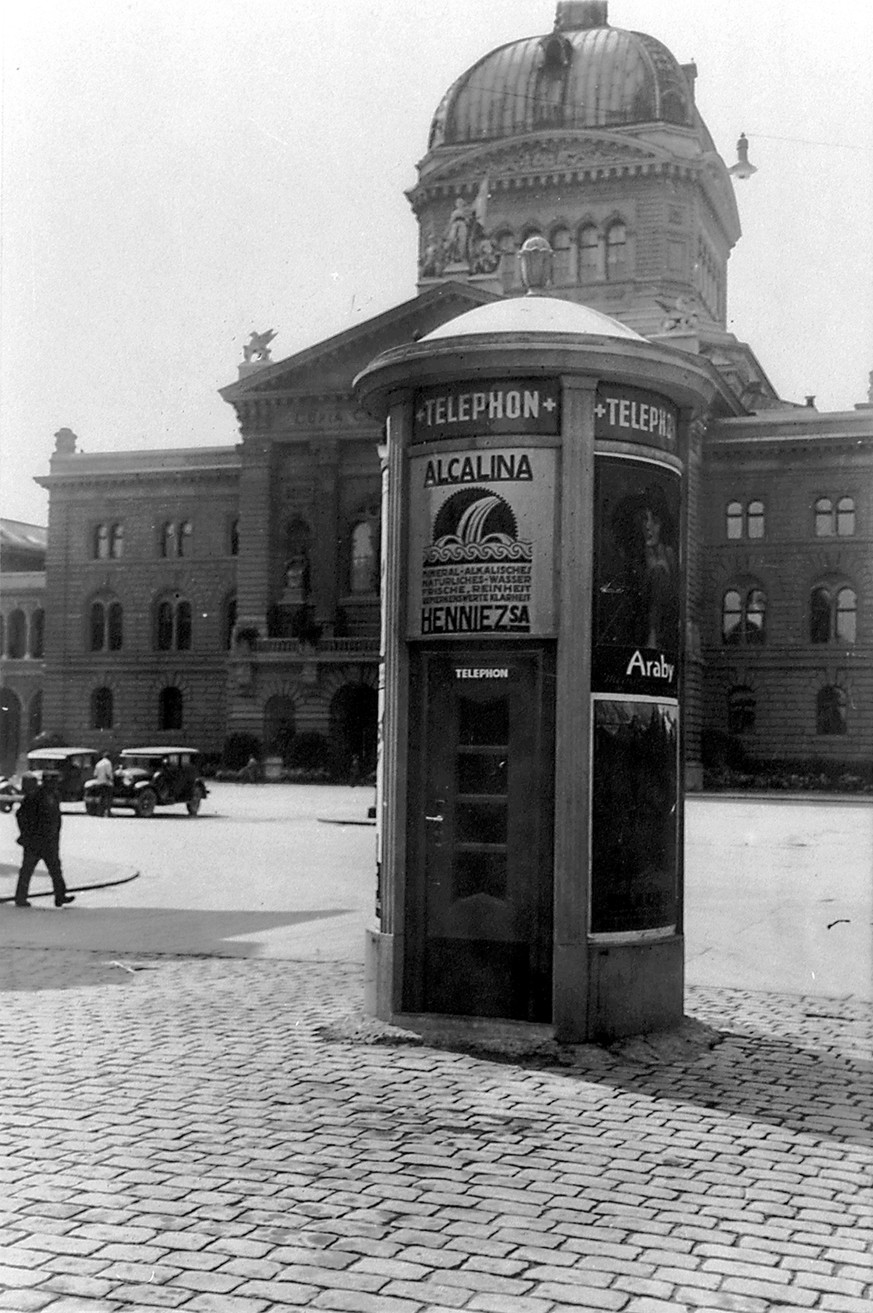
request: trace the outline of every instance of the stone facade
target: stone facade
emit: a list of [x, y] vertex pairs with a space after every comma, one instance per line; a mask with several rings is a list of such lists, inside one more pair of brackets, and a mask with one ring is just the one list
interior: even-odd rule
[[5, 519], [0, 522], [0, 773], [8, 774], [14, 769], [22, 747], [42, 730], [45, 641], [45, 580], [46, 530], [41, 527]]
[[702, 636], [708, 726], [737, 737], [750, 757], [820, 758], [869, 765], [873, 743], [873, 409], [863, 405], [850, 412], [819, 415], [809, 409], [716, 422], [707, 432], [703, 522], [705, 574]]
[[62, 429], [48, 475], [38, 480], [51, 494], [44, 597], [47, 617], [43, 726], [67, 740], [113, 749], [183, 740], [217, 756], [231, 733], [254, 736], [265, 751], [287, 756], [292, 741], [318, 736], [308, 750], [335, 772], [371, 769], [375, 763], [379, 640], [379, 564], [381, 512], [380, 429], [352, 406], [351, 379], [379, 350], [429, 330], [484, 299], [475, 289], [441, 286], [377, 319], [288, 360], [242, 364], [239, 380], [222, 391], [239, 416], [242, 442], [232, 447], [87, 455], [78, 451], [75, 435]]
[[[268, 340], [247, 351], [238, 380], [221, 391], [238, 416], [241, 441], [230, 448], [82, 455], [70, 430], [60, 430], [49, 475], [39, 480], [49, 491], [43, 728], [110, 748], [183, 737], [216, 754], [230, 733], [254, 734], [268, 752], [317, 735], [333, 770], [372, 766], [375, 757], [382, 479], [378, 428], [353, 407], [351, 381], [375, 356], [490, 300], [521, 292], [516, 253], [527, 237], [540, 233], [553, 247], [551, 293], [598, 308], [667, 348], [705, 359], [715, 381], [713, 405], [691, 418], [686, 514], [687, 644], [685, 668], [687, 749], [693, 765], [708, 734], [733, 735], [755, 757], [823, 756], [857, 762], [873, 757], [872, 408], [827, 416], [780, 400], [750, 347], [725, 329], [726, 270], [740, 228], [732, 181], [694, 104], [695, 67], [681, 65], [653, 38], [608, 27], [604, 4], [561, 2], [554, 33], [513, 43], [481, 60], [452, 86], [435, 114], [428, 149], [408, 196], [420, 228], [418, 294], [413, 300], [283, 361], [271, 361]], [[24, 678], [24, 657], [8, 666], [8, 687]], [[20, 684], [22, 715], [36, 690]], [[34, 592], [24, 610], [39, 609]]]

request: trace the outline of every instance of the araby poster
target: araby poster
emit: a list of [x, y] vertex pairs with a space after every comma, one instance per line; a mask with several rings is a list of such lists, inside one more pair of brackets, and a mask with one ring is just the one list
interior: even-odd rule
[[679, 529], [680, 521], [680, 479], [676, 471], [654, 462], [599, 455], [595, 462], [595, 523], [592, 637], [592, 687], [593, 691], [675, 697], [679, 681], [681, 566]]
[[413, 457], [411, 464], [409, 637], [429, 638], [476, 635], [492, 637], [540, 636], [555, 633], [553, 560], [556, 468], [555, 448], [524, 446], [462, 449]]

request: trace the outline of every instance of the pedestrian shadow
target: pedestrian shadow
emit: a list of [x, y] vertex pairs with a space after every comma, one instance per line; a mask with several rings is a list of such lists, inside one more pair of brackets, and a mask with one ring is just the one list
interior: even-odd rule
[[[43, 907], [35, 902], [27, 912], [9, 907], [0, 909], [0, 993], [7, 989], [36, 991], [73, 988], [119, 982], [115, 972], [98, 971], [99, 957], [125, 960], [147, 958], [155, 969], [160, 969], [161, 959], [198, 958], [246, 959], [277, 956], [270, 941], [282, 937], [280, 957], [287, 960], [313, 960], [307, 925], [359, 913], [353, 908], [309, 909], [295, 912], [148, 908], [89, 908], [84, 904], [57, 912], [48, 899]], [[79, 957], [93, 959], [90, 970], [70, 970], [70, 960]], [[23, 958], [39, 954], [39, 970], [27, 970]]]

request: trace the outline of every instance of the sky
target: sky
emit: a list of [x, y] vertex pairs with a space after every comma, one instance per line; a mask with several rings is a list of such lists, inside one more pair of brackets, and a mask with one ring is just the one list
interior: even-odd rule
[[[216, 391], [235, 379], [250, 332], [275, 329], [272, 356], [277, 361], [415, 295], [417, 228], [404, 191], [414, 184], [435, 108], [453, 79], [493, 47], [553, 28], [555, 0], [275, 0], [271, 4], [221, 0], [0, 0], [2, 56], [0, 167], [0, 515], [45, 524], [48, 496], [32, 480], [47, 471], [57, 428], [71, 427], [85, 452], [232, 444], [239, 439], [235, 415]], [[799, 402], [814, 394], [819, 410], [848, 409], [867, 398], [873, 354], [873, 6], [868, 0], [732, 0], [610, 0], [611, 25], [652, 33], [682, 62], [697, 61], [697, 103], [726, 163], [734, 162], [736, 139], [745, 130], [757, 174], [735, 186], [744, 234], [729, 261], [728, 328], [749, 342], [780, 395]]]

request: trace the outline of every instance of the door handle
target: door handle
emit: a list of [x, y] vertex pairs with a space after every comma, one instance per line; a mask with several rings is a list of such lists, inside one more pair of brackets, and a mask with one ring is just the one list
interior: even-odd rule
[[430, 822], [441, 823], [445, 820], [442, 814], [432, 815], [427, 815], [426, 813], [424, 819]]

